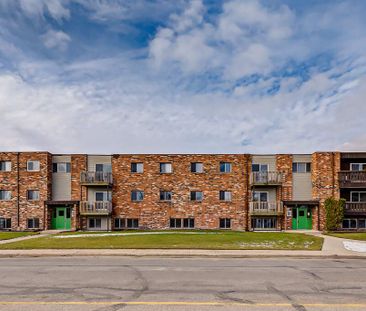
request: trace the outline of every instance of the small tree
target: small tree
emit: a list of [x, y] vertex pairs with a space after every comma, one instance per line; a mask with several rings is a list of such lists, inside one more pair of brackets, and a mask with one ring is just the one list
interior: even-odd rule
[[345, 199], [340, 199], [338, 200], [332, 197], [330, 197], [325, 200], [326, 222], [326, 230], [329, 231], [333, 231], [339, 228], [343, 220], [344, 215], [344, 211]]

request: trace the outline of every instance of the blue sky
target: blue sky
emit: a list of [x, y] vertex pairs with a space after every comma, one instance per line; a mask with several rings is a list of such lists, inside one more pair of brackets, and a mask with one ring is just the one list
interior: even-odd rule
[[113, 153], [269, 153], [281, 152], [304, 153], [319, 150], [366, 150], [366, 18], [366, 0], [331, 0], [325, 1], [293, 0], [230, 0], [224, 1], [172, 0], [0, 0], [0, 114], [1, 150], [48, 150], [52, 152]]

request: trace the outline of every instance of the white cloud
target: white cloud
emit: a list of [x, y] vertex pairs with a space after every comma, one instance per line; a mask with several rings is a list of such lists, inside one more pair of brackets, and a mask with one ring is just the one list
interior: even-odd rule
[[69, 41], [70, 43], [71, 39], [69, 35], [62, 31], [58, 31], [51, 29], [41, 36], [41, 37], [44, 44], [47, 48], [55, 48], [60, 50], [64, 50], [68, 47]]
[[[63, 19], [68, 19], [70, 16], [70, 11], [66, 6], [69, 1], [67, 0], [9, 0], [15, 2], [13, 3], [19, 2], [20, 7], [23, 12], [30, 17], [42, 18], [43, 20], [46, 12], [54, 19], [60, 23]], [[3, 0], [6, 1], [8, 0]]]

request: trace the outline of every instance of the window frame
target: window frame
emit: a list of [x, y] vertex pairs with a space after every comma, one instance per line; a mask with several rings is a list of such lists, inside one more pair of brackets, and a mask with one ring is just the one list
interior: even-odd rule
[[[144, 163], [142, 162], [131, 162], [130, 172], [134, 174], [142, 174], [144, 171]], [[141, 168], [139, 171], [139, 167]]]
[[[222, 229], [231, 229], [231, 227], [232, 219], [230, 218], [219, 218], [219, 228]], [[221, 225], [224, 224], [223, 226]], [[229, 226], [228, 224], [229, 222]]]
[[[203, 162], [191, 162], [191, 173], [200, 174], [204, 172]], [[200, 165], [201, 169], [202, 170], [197, 170], [197, 165]]]
[[[102, 229], [102, 221], [101, 217], [88, 217], [88, 229]], [[95, 221], [94, 222], [93, 226], [91, 225], [91, 221]], [[99, 227], [98, 225], [99, 223]]]
[[358, 162], [354, 163], [350, 163], [350, 171], [365, 171], [366, 169], [365, 167], [365, 169], [363, 169], [353, 170], [352, 167], [354, 165], [358, 165], [360, 169], [360, 165], [362, 169], [362, 166], [365, 166], [366, 167], [366, 163]]
[[[114, 228], [117, 229], [122, 229], [126, 228], [126, 218], [125, 218], [118, 217], [114, 219]], [[116, 225], [118, 221], [118, 226], [116, 226]]]
[[[142, 190], [131, 190], [131, 202], [142, 202], [144, 199], [144, 191]], [[140, 193], [140, 197], [139, 195]], [[142, 197], [141, 195], [142, 193]]]
[[[311, 162], [304, 162], [298, 161], [300, 162], [293, 162], [292, 165], [292, 172], [298, 174], [306, 174], [311, 173], [312, 167]], [[305, 171], [299, 171], [299, 164], [302, 165], [304, 165]]]
[[[11, 172], [12, 170], [12, 162], [9, 160], [1, 160], [0, 163], [0, 172]], [[4, 171], [2, 168], [1, 170], [2, 164], [3, 162], [4, 164], [4, 169], [5, 167]]]
[[[71, 163], [69, 162], [53, 162], [52, 165], [52, 172], [55, 173], [71, 173]], [[59, 169], [63, 164], [65, 168], [65, 170], [64, 171]]]
[[[36, 189], [28, 189], [26, 194], [27, 200], [28, 201], [39, 201], [40, 199], [40, 191]], [[33, 195], [31, 199], [30, 194], [31, 193], [37, 193], [37, 198], [33, 198]]]
[[11, 201], [12, 197], [12, 192], [13, 191], [9, 190], [0, 189], [0, 193], [5, 193], [9, 194], [8, 198], [4, 198], [6, 197], [4, 194], [3, 198], [4, 197], [3, 199], [1, 195], [0, 196], [0, 201]]
[[[27, 167], [27, 172], [39, 172], [40, 170], [40, 161], [38, 160], [28, 160], [27, 163], [26, 169]], [[34, 168], [34, 163], [38, 163], [38, 167], [36, 168]], [[29, 166], [30, 164], [31, 162], [33, 167], [32, 168], [31, 170]]]
[[[231, 202], [232, 200], [232, 191], [226, 190], [220, 190], [219, 193], [219, 201], [222, 202]], [[230, 195], [230, 199], [227, 199], [226, 197], [226, 193], [229, 193]], [[223, 197], [222, 195], [223, 193]]]
[[[219, 168], [220, 173], [231, 173], [232, 171], [232, 162], [220, 161]], [[226, 169], [229, 168], [229, 170]]]
[[[256, 190], [252, 192], [252, 198], [253, 202], [269, 202], [269, 191]], [[266, 194], [267, 199], [266, 201], [262, 201], [261, 198], [261, 194]], [[255, 200], [255, 194], [258, 193], [259, 193], [259, 200]]]
[[[171, 162], [160, 162], [159, 165], [159, 170], [160, 174], [171, 174], [173, 171], [173, 167]], [[170, 167], [170, 171], [164, 170], [162, 168], [167, 166]]]
[[[39, 229], [40, 227], [40, 225], [39, 218], [35, 217], [31, 218], [27, 218], [27, 229]], [[31, 223], [31, 227], [30, 225]]]
[[[170, 202], [172, 201], [172, 197], [173, 195], [172, 191], [162, 190], [160, 190], [159, 195], [159, 201], [164, 202]], [[162, 199], [162, 194], [168, 194], [166, 193], [170, 193], [170, 198], [168, 199], [165, 198], [165, 195], [163, 195], [164, 198]]]
[[[361, 199], [361, 195], [359, 194], [363, 193], [361, 194], [366, 194], [366, 191], [350, 191], [350, 202], [355, 203], [366, 203], [366, 200], [364, 201], [359, 200]], [[357, 201], [353, 201], [353, 197], [352, 199], [353, 194], [358, 194], [358, 199]]]
[[[270, 171], [269, 170], [269, 164], [259, 163], [252, 163], [252, 172], [257, 173], [255, 172], [261, 173]], [[256, 166], [258, 166], [258, 170], [254, 170], [253, 167], [254, 166], [258, 165]], [[266, 169], [264, 170], [262, 170], [262, 167], [266, 167]]]
[[[190, 191], [190, 201], [197, 202], [202, 202], [203, 200], [203, 191]], [[200, 193], [201, 194], [201, 198], [199, 199], [197, 199], [197, 193]]]
[[0, 230], [6, 230], [11, 229], [11, 220], [12, 220], [11, 218], [1, 217], [0, 218]]
[[131, 229], [138, 229], [139, 227], [139, 219], [137, 218], [126, 218], [126, 228]]

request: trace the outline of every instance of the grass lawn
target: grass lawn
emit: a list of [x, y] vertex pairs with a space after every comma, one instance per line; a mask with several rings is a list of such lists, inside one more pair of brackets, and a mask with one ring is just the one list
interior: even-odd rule
[[331, 236], [348, 239], [359, 240], [366, 241], [366, 232], [362, 232], [348, 233], [338, 233], [334, 232], [336, 233], [328, 233], [326, 234]]
[[[73, 233], [62, 234], [0, 245], [0, 249], [134, 249], [225, 249], [229, 250], [238, 249], [269, 249], [306, 250], [320, 250], [323, 242], [322, 238], [297, 233], [265, 232], [261, 233], [255, 232], [215, 231], [188, 231], [188, 233], [167, 231], [157, 234], [157, 232], [147, 235], [129, 231], [135, 235], [100, 236], [96, 233], [90, 234], [86, 237], [66, 237]], [[76, 234], [78, 235], [82, 234], [85, 232]]]
[[39, 234], [36, 232], [0, 232], [0, 240], [6, 240], [21, 237], [25, 236]]

